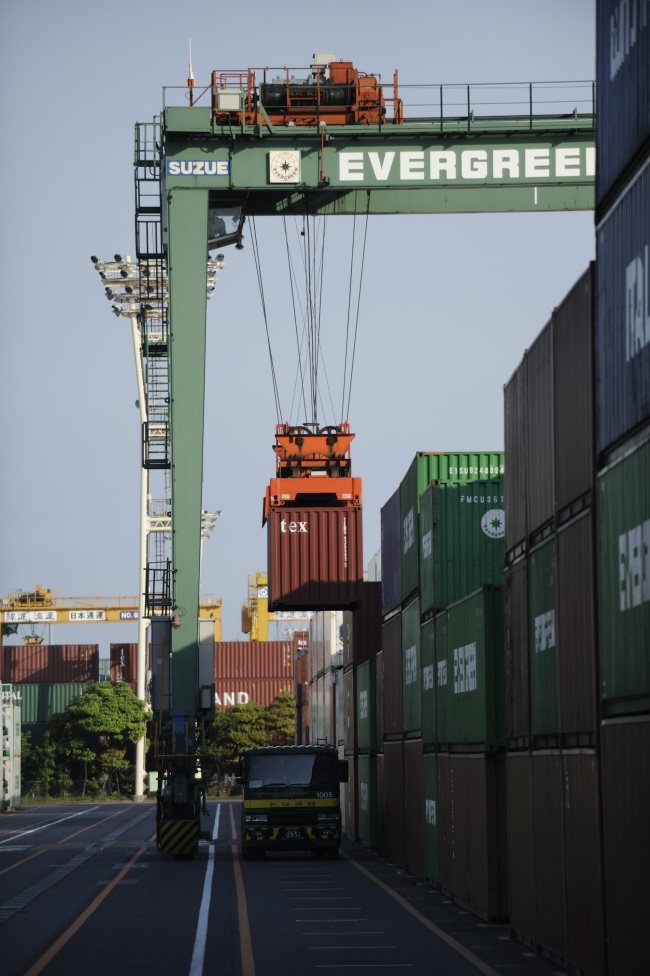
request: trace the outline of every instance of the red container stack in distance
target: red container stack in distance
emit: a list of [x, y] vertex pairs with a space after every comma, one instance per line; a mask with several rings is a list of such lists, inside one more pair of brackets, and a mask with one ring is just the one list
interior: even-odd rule
[[351, 477], [349, 450], [353, 437], [347, 424], [312, 430], [305, 426], [295, 427], [282, 423], [276, 427], [276, 473], [266, 490], [263, 523], [268, 523], [269, 610], [317, 610], [353, 608], [360, 603], [363, 574], [361, 479]]

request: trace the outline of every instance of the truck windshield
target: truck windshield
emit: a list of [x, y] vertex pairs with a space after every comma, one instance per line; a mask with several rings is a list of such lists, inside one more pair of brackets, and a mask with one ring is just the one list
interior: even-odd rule
[[246, 786], [250, 789], [259, 789], [290, 786], [313, 787], [331, 785], [334, 779], [333, 763], [329, 756], [319, 755], [284, 754], [286, 755], [261, 755], [249, 757], [246, 779]]

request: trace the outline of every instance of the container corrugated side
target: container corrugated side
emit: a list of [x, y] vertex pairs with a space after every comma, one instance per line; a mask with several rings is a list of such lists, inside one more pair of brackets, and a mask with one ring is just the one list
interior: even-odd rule
[[21, 703], [21, 716], [23, 723], [34, 723], [47, 722], [53, 715], [62, 713], [70, 702], [84, 693], [86, 685], [76, 682], [74, 683], [21, 683], [20, 687]]
[[527, 359], [524, 355], [522, 362], [504, 387], [504, 435], [505, 453], [508, 459], [508, 463], [504, 473], [506, 523], [505, 540], [506, 554], [514, 551], [525, 542], [527, 536], [528, 518], [528, 447], [527, 424]]
[[601, 825], [600, 821], [598, 759], [595, 752], [576, 750], [562, 754], [562, 766], [564, 793], [564, 819], [567, 946], [567, 959], [569, 966], [599, 976], [603, 976], [606, 970], [604, 924], [604, 893], [601, 851]]
[[451, 755], [439, 754], [438, 807], [439, 820], [438, 851], [445, 845], [445, 878], [441, 875], [442, 888], [453, 896], [454, 901], [488, 921], [503, 920], [508, 913], [506, 845], [500, 843], [500, 826], [505, 823], [506, 780], [504, 760], [482, 755]]
[[374, 658], [381, 646], [381, 633], [382, 613], [381, 609], [382, 591], [382, 582], [363, 582], [361, 590], [362, 594], [360, 606], [349, 612], [351, 634], [349, 651], [350, 657], [349, 661], [344, 660], [344, 664], [351, 663], [358, 665]]
[[[504, 480], [499, 479], [466, 484], [431, 484], [422, 495], [421, 526], [421, 559], [423, 583], [420, 590], [421, 612], [444, 609], [485, 585], [502, 585], [505, 559], [505, 533]], [[432, 569], [431, 575], [427, 569], [426, 578], [431, 577], [431, 588], [425, 589], [423, 572], [430, 562]], [[426, 525], [425, 510], [430, 507], [430, 521], [428, 531]]]
[[351, 668], [343, 673], [344, 697], [344, 711], [343, 718], [344, 740], [344, 749], [346, 754], [354, 754], [357, 747], [357, 710], [356, 669]]
[[401, 614], [397, 614], [382, 625], [383, 671], [383, 721], [384, 737], [392, 738], [403, 733], [403, 692], [402, 637]]
[[534, 910], [532, 795], [532, 762], [530, 754], [526, 751], [507, 754], [507, 775], [508, 874], [509, 896], [509, 921], [511, 929], [519, 940], [529, 945], [535, 945]]
[[420, 498], [425, 489], [431, 482], [444, 483], [463, 483], [490, 480], [500, 477], [504, 472], [504, 452], [463, 452], [453, 453], [431, 452], [417, 452], [400, 484], [401, 544], [401, 598], [404, 603], [419, 586], [420, 561], [419, 552], [420, 529], [419, 524]]
[[650, 18], [644, 0], [600, 0], [596, 5], [596, 77], [598, 125], [596, 131], [597, 164], [596, 173], [596, 200], [599, 205], [650, 136], [650, 86], [648, 82], [648, 65], [650, 61]]
[[463, 600], [453, 605], [447, 611], [448, 741], [452, 749], [471, 746], [475, 751], [492, 751], [505, 745], [503, 668], [504, 652], [504, 598], [503, 587], [485, 587]]
[[[529, 630], [532, 736], [537, 737], [559, 736], [560, 730], [558, 639], [557, 614], [557, 579], [556, 538], [552, 538], [531, 552], [529, 558]], [[539, 745], [557, 741], [549, 739], [535, 742]]]
[[294, 668], [294, 650], [292, 641], [257, 642], [253, 641], [214, 642], [214, 671], [216, 679], [246, 678], [281, 678], [288, 681], [292, 679]]
[[595, 310], [594, 306], [595, 268], [593, 262], [576, 283], [554, 313], [555, 325], [553, 374], [554, 374], [555, 504], [558, 513], [593, 489], [594, 478], [595, 434], [594, 418], [595, 402], [594, 379], [594, 356]]
[[400, 607], [401, 601], [401, 528], [400, 505], [400, 491], [399, 486], [396, 490], [381, 508], [380, 516], [381, 528], [381, 566], [382, 588], [382, 614], [385, 615]]
[[528, 493], [528, 520], [527, 535], [531, 535], [542, 526], [551, 521], [554, 515], [555, 502], [554, 443], [554, 386], [553, 372], [554, 324], [552, 319], [537, 337], [526, 354], [527, 362], [527, 383]]
[[535, 936], [536, 942], [548, 952], [565, 961], [567, 955], [565, 858], [563, 824], [563, 789], [561, 756], [559, 752], [539, 752], [532, 755], [533, 857]]
[[523, 556], [507, 566], [504, 576], [505, 620], [504, 632], [505, 662], [505, 731], [508, 749], [529, 748], [531, 732], [530, 671], [528, 593], [528, 558]]
[[650, 157], [643, 169], [627, 188], [614, 207], [597, 226], [596, 237], [597, 310], [596, 365], [598, 409], [597, 420], [597, 448], [600, 453], [607, 451], [650, 419]]
[[408, 733], [415, 731], [419, 732], [421, 728], [421, 673], [420, 650], [420, 605], [419, 598], [415, 597], [402, 611], [401, 617], [402, 623], [403, 700], [403, 730]]
[[269, 511], [267, 522], [269, 610], [322, 609], [345, 609], [360, 605], [363, 576], [363, 547], [362, 510], [358, 508], [279, 508]]
[[450, 672], [448, 664], [448, 615], [446, 611], [436, 615], [434, 627], [435, 631], [434, 640], [435, 662], [436, 700], [435, 706], [436, 722], [436, 740], [438, 744], [450, 744], [449, 698], [452, 692], [450, 687], [453, 682], [453, 671]]
[[435, 631], [435, 619], [431, 618], [421, 625], [420, 642], [422, 683], [421, 688], [421, 716], [422, 738], [425, 745], [436, 744], [436, 682]]
[[3, 660], [3, 682], [14, 684], [31, 683], [64, 683], [97, 681], [99, 677], [99, 645], [84, 644], [72, 645], [41, 645], [7, 645], [2, 648]]
[[111, 643], [109, 655], [110, 677], [111, 682], [116, 683], [123, 683], [121, 682], [134, 683], [137, 679], [137, 657], [138, 647], [137, 643]]
[[345, 835], [349, 838], [354, 841], [358, 840], [356, 784], [357, 778], [357, 761], [356, 756], [346, 756], [348, 765], [348, 782], [341, 784], [342, 808], [342, 813], [344, 821], [343, 827]]
[[437, 761], [435, 753], [424, 753], [423, 758], [424, 807], [424, 876], [426, 881], [437, 885], [439, 879], [438, 864], [437, 813]]
[[598, 707], [595, 591], [596, 565], [593, 549], [594, 513], [590, 508], [583, 516], [568, 524], [557, 533], [557, 565], [558, 585], [557, 589], [560, 703], [561, 727], [564, 745], [580, 744], [580, 734], [595, 735], [598, 721]]
[[419, 878], [424, 878], [424, 778], [422, 739], [404, 740], [404, 809], [405, 823], [409, 826], [405, 831], [405, 866]]
[[376, 761], [375, 756], [365, 755], [358, 755], [357, 760], [357, 808], [358, 812], [357, 829], [359, 841], [369, 847], [377, 847], [377, 792]]
[[606, 908], [609, 973], [630, 976], [646, 976], [648, 967], [648, 879], [650, 875], [650, 832], [648, 828], [650, 801], [650, 715], [637, 720], [604, 722], [601, 731], [601, 761]]
[[405, 862], [405, 828], [404, 805], [404, 767], [403, 742], [399, 740], [394, 742], [385, 741], [384, 745], [382, 769], [382, 792], [379, 798], [379, 804], [382, 811], [381, 852], [402, 866]]
[[356, 668], [356, 696], [357, 708], [356, 712], [357, 726], [357, 746], [359, 750], [375, 750], [377, 745], [376, 700], [376, 667], [375, 660], [368, 661]]
[[650, 710], [650, 440], [601, 473], [598, 479], [597, 499], [598, 592], [600, 673], [603, 707], [606, 715]]
[[382, 649], [377, 655], [375, 660], [376, 670], [376, 711], [377, 733], [377, 749], [381, 751], [384, 739], [384, 654]]

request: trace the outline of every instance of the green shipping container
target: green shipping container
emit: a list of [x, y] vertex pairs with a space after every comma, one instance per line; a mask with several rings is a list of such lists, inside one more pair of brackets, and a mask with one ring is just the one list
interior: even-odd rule
[[400, 485], [400, 513], [402, 529], [401, 576], [401, 593], [403, 602], [419, 587], [420, 557], [419, 550], [420, 531], [419, 526], [420, 497], [425, 489], [431, 482], [444, 483], [462, 483], [491, 480], [502, 477], [504, 473], [504, 452], [468, 452], [456, 453], [418, 452], [412, 462]]
[[448, 703], [449, 695], [448, 653], [448, 614], [444, 612], [436, 615], [434, 629], [435, 674], [436, 686], [435, 741], [439, 744], [446, 744], [450, 743], [449, 734], [449, 707]]
[[375, 756], [361, 755], [357, 759], [357, 771], [358, 835], [360, 842], [370, 847], [376, 847], [378, 842], [377, 833], [377, 785], [376, 760]]
[[556, 619], [557, 596], [556, 539], [552, 539], [530, 553], [529, 562], [529, 632], [532, 736], [558, 735], [560, 731], [558, 647]]
[[403, 677], [403, 728], [405, 732], [419, 731], [421, 727], [421, 678], [420, 655], [420, 605], [419, 598], [415, 598], [402, 612], [402, 655]]
[[68, 704], [85, 691], [87, 685], [79, 683], [23, 683], [13, 686], [21, 692], [21, 717], [23, 723], [46, 723], [52, 715], [64, 712]]
[[357, 744], [359, 749], [366, 750], [376, 750], [377, 742], [376, 699], [376, 668], [375, 659], [364, 663], [356, 668], [357, 711]]
[[435, 632], [435, 619], [432, 618], [422, 624], [420, 638], [421, 668], [422, 681], [421, 686], [421, 715], [423, 744], [431, 744], [436, 742], [436, 685]]
[[434, 883], [439, 881], [438, 869], [437, 804], [437, 757], [433, 754], [425, 754], [423, 758], [424, 788], [425, 860], [425, 880]]
[[646, 442], [599, 475], [597, 494], [597, 510], [600, 672], [603, 709], [607, 716], [650, 709], [650, 442]]
[[490, 751], [505, 746], [504, 681], [504, 587], [484, 587], [475, 593], [450, 607], [447, 612], [447, 668], [448, 740], [452, 747], [470, 747]]
[[504, 480], [503, 477], [469, 484], [431, 484], [423, 491], [420, 502], [420, 587], [421, 613], [444, 609], [485, 585], [502, 585], [505, 559], [505, 533]]

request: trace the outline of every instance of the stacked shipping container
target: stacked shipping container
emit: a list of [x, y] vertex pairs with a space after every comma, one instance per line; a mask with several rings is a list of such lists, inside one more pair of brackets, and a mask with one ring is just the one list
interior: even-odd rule
[[608, 972], [635, 975], [647, 972], [646, 895], [650, 864], [647, 824], [650, 807], [648, 772], [650, 768], [650, 139], [650, 87], [647, 80], [650, 61], [650, 15], [644, 0], [597, 0], [597, 75], [598, 97], [596, 235], [597, 281], [596, 321], [597, 469], [595, 488], [596, 544], [598, 556], [597, 619], [600, 691], [600, 766]]

